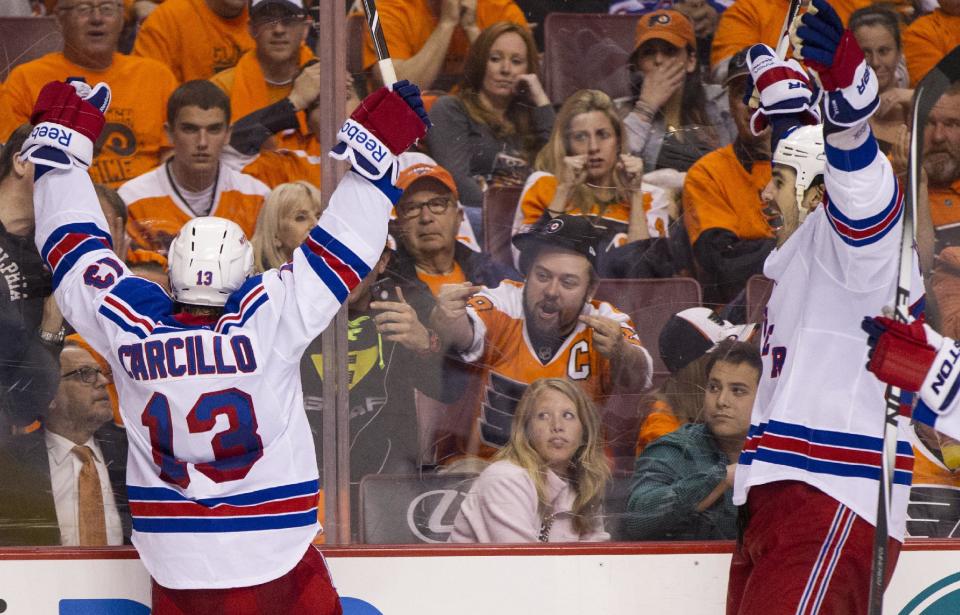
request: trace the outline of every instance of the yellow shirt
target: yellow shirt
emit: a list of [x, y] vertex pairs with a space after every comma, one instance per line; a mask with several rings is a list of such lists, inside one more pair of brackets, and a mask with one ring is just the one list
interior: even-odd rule
[[211, 11], [204, 0], [167, 0], [144, 21], [137, 34], [133, 55], [153, 58], [168, 65], [179, 82], [208, 78], [221, 71], [236, 65], [243, 53], [254, 48], [255, 43], [248, 31], [248, 15], [246, 7], [239, 16], [226, 20]]
[[163, 128], [165, 120], [167, 100], [177, 85], [176, 79], [166, 66], [151, 59], [115, 54], [112, 65], [106, 70], [98, 71], [81, 67], [71, 62], [59, 51], [18, 66], [10, 74], [4, 85], [2, 94], [11, 111], [10, 115], [0, 118], [0, 134], [8, 135], [15, 128], [28, 120], [40, 89], [50, 81], [61, 81], [72, 76], [83, 76], [90, 85], [103, 81], [111, 85], [112, 98], [101, 140], [102, 148], [90, 167], [90, 174], [94, 181], [116, 188], [123, 183], [140, 175], [159, 164], [163, 149], [170, 147]]

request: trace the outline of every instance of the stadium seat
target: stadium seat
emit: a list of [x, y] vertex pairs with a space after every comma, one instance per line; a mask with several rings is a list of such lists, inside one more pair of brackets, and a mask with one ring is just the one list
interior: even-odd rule
[[601, 279], [595, 295], [596, 299], [606, 301], [630, 316], [636, 326], [639, 337], [652, 356], [654, 363], [654, 380], [665, 378], [669, 372], [659, 357], [658, 344], [660, 330], [672, 315], [684, 309], [701, 305], [702, 297], [701, 290], [698, 282], [692, 278], [677, 277], [662, 279]]
[[512, 227], [516, 211], [522, 191], [522, 187], [518, 186], [492, 187], [487, 190], [484, 195], [482, 218], [483, 222], [483, 251], [488, 254], [497, 262], [513, 267], [513, 262], [511, 248], [511, 239]]
[[462, 502], [476, 474], [447, 473], [447, 474], [396, 475], [366, 475], [360, 482], [360, 541], [367, 544], [409, 544], [446, 542]]
[[0, 82], [5, 81], [9, 73], [15, 66], [38, 58], [48, 53], [58, 51], [62, 48], [62, 38], [55, 17], [0, 17]]
[[764, 311], [773, 289], [774, 284], [773, 281], [757, 273], [749, 279], [746, 286], [747, 318], [746, 322], [751, 323], [757, 323], [762, 322], [764, 315]]
[[627, 60], [632, 51], [638, 17], [625, 15], [550, 13], [546, 18], [544, 25], [544, 72], [546, 93], [554, 104], [559, 105], [570, 95], [578, 90], [587, 88], [602, 90], [614, 99], [631, 96], [630, 78]]

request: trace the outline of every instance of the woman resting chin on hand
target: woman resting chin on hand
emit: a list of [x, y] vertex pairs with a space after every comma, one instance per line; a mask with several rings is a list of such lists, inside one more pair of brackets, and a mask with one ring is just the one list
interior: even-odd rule
[[599, 415], [595, 407], [579, 386], [562, 379], [544, 378], [531, 383], [518, 403], [512, 425], [510, 440], [474, 482], [460, 509], [449, 541], [463, 543], [511, 543], [605, 541], [611, 537], [603, 528], [601, 505], [610, 471], [604, 456]]

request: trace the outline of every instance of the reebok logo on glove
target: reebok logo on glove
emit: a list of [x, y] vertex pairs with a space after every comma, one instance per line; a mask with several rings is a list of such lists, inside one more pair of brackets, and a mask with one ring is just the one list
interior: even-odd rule
[[64, 147], [69, 147], [73, 136], [73, 131], [64, 130], [57, 127], [46, 124], [42, 124], [34, 128], [30, 135], [30, 139], [41, 138], [45, 138], [55, 141]]
[[353, 149], [363, 149], [371, 153], [367, 156], [378, 163], [382, 163], [387, 154], [387, 149], [375, 136], [368, 131], [360, 124], [348, 118], [341, 128], [338, 136], [340, 141], [347, 142]]
[[856, 87], [858, 94], [863, 95], [869, 83], [871, 71], [864, 71], [864, 74], [859, 83]]

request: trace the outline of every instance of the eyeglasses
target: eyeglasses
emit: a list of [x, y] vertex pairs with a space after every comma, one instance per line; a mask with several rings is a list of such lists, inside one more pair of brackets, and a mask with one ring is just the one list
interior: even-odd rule
[[61, 375], [61, 379], [63, 379], [78, 376], [83, 383], [88, 384], [96, 384], [98, 375], [102, 375], [108, 380], [112, 377], [112, 372], [105, 372], [98, 367], [85, 366], [71, 371]]
[[59, 11], [65, 12], [72, 11], [77, 17], [84, 18], [89, 17], [95, 9], [97, 10], [102, 17], [113, 17], [121, 13], [121, 5], [116, 2], [106, 2], [95, 4], [86, 2], [82, 2], [71, 6], [59, 7]]
[[430, 212], [436, 215], [440, 215], [447, 211], [451, 204], [451, 199], [448, 197], [438, 197], [422, 203], [405, 203], [400, 207], [397, 208], [397, 214], [400, 219], [411, 220], [420, 216], [422, 209], [426, 206]]

